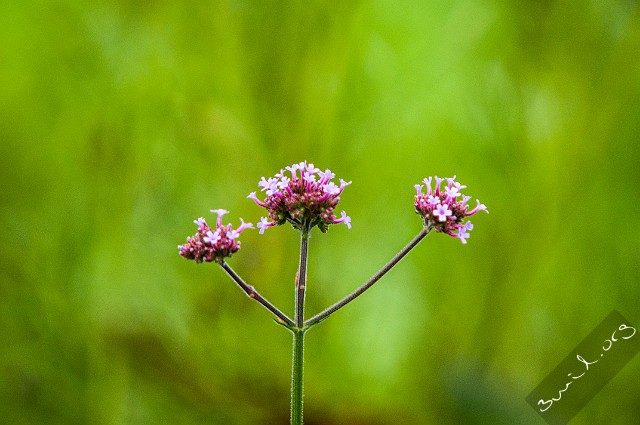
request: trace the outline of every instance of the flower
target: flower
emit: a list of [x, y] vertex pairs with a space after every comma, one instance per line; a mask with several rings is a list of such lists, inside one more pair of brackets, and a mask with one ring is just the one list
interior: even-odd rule
[[[425, 226], [433, 228], [438, 232], [442, 232], [460, 239], [463, 244], [467, 243], [466, 239], [470, 237], [469, 233], [473, 228], [473, 224], [469, 221], [465, 222], [466, 218], [480, 211], [488, 212], [487, 207], [478, 200], [476, 207], [469, 211], [467, 203], [472, 197], [461, 194], [461, 190], [467, 187], [455, 181], [456, 176], [444, 179], [435, 176], [423, 179], [424, 185], [419, 184], [415, 185], [416, 191], [414, 207], [417, 213], [423, 218]], [[445, 188], [441, 189], [441, 185], [446, 180]], [[436, 181], [433, 189], [431, 182]], [[422, 191], [426, 186], [426, 194]]]
[[199, 218], [193, 222], [198, 226], [198, 230], [196, 234], [187, 238], [187, 243], [179, 246], [178, 247], [180, 255], [187, 259], [194, 260], [198, 263], [214, 261], [218, 263], [222, 262], [224, 258], [231, 256], [240, 249], [239, 235], [246, 229], [253, 228], [252, 223], [248, 223], [240, 219], [241, 224], [237, 229], [233, 229], [231, 223], [226, 226], [222, 225], [222, 217], [229, 212], [223, 209], [210, 210], [218, 215], [217, 217], [215, 229], [211, 229], [207, 224], [204, 218]]
[[351, 218], [343, 211], [340, 218], [336, 218], [334, 210], [345, 187], [352, 183], [339, 179], [339, 185], [330, 180], [335, 179], [335, 174], [329, 170], [322, 171], [306, 161], [286, 167], [273, 177], [268, 178], [262, 177], [258, 184], [267, 197], [262, 202], [257, 196], [255, 191], [246, 196], [268, 211], [268, 216], [261, 219], [257, 226], [262, 234], [269, 227], [283, 224], [288, 221], [298, 230], [305, 231], [316, 226], [323, 232], [327, 231], [330, 224], [344, 223], [347, 227], [351, 229]]

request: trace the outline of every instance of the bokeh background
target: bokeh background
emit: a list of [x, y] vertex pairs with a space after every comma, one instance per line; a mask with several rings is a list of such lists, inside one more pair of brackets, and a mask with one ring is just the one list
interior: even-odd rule
[[[534, 1], [467, 0], [326, 2], [318, 1], [6, 1], [0, 4], [0, 280], [0, 422], [10, 424], [284, 424], [288, 422], [291, 336], [271, 321], [267, 312], [244, 296], [217, 265], [190, 263], [177, 255], [176, 246], [196, 230], [191, 221], [214, 208], [227, 208], [230, 222], [258, 221], [262, 211], [246, 197], [261, 177], [305, 159], [352, 182], [340, 201], [353, 220], [353, 230], [338, 225], [311, 238], [307, 312], [313, 314], [336, 301], [368, 278], [419, 231], [421, 224], [412, 207], [415, 184], [428, 175], [457, 176], [491, 211], [474, 219], [476, 226], [466, 247], [444, 235], [432, 234], [372, 290], [307, 334], [305, 415], [307, 424], [545, 424], [524, 398], [613, 308], [639, 325], [640, 284], [640, 6], [636, 0]], [[283, 310], [291, 312], [299, 239], [291, 228], [243, 233], [243, 249], [228, 262], [248, 281]], [[640, 416], [640, 358], [635, 358], [576, 417], [571, 424], [635, 424]]]

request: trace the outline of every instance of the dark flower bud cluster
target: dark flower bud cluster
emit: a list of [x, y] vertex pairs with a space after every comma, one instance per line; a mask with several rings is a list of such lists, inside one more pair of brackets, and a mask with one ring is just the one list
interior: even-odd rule
[[210, 210], [218, 215], [215, 229], [211, 229], [207, 224], [204, 218], [200, 218], [194, 222], [198, 227], [197, 234], [187, 238], [187, 243], [182, 245], [178, 246], [179, 254], [185, 258], [191, 260], [195, 260], [196, 263], [209, 262], [214, 261], [218, 263], [222, 263], [223, 259], [231, 256], [240, 249], [239, 235], [246, 229], [254, 227], [251, 223], [246, 223], [241, 219], [241, 224], [237, 229], [233, 229], [231, 223], [226, 226], [222, 225], [222, 216], [229, 212], [222, 209]]
[[[336, 218], [334, 210], [340, 199], [340, 195], [345, 187], [352, 183], [339, 179], [340, 186], [331, 181], [336, 175], [329, 170], [323, 171], [304, 161], [287, 167], [274, 176], [267, 179], [263, 177], [259, 183], [261, 189], [266, 195], [264, 202], [258, 199], [254, 191], [247, 196], [268, 211], [268, 217], [262, 217], [260, 223], [256, 224], [262, 234], [269, 227], [283, 224], [288, 221], [298, 230], [303, 230], [306, 225], [310, 229], [317, 225], [321, 231], [326, 232], [330, 224], [344, 223], [347, 227], [351, 229], [351, 220], [343, 210], [340, 218]], [[285, 175], [285, 170], [289, 172], [290, 175]]]
[[[434, 228], [438, 232], [442, 232], [460, 239], [463, 244], [467, 243], [466, 239], [470, 237], [469, 231], [473, 230], [473, 224], [469, 221], [465, 221], [466, 217], [473, 215], [480, 211], [488, 212], [486, 206], [477, 199], [477, 206], [469, 212], [467, 203], [472, 197], [461, 194], [461, 190], [467, 187], [455, 181], [455, 177], [443, 179], [436, 176], [435, 178], [428, 177], [423, 180], [424, 185], [415, 185], [417, 192], [414, 205], [417, 213], [423, 218], [425, 226]], [[441, 184], [445, 179], [447, 183], [442, 191]], [[431, 183], [435, 179], [435, 187], [432, 191]], [[422, 191], [426, 185], [426, 194]]]

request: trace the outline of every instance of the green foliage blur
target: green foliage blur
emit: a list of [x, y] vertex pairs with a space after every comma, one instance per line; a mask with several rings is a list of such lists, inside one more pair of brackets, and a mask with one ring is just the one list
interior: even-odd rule
[[[310, 316], [333, 303], [367, 279], [419, 231], [422, 223], [413, 211], [414, 184], [429, 175], [456, 176], [491, 212], [477, 216], [469, 244], [433, 233], [366, 295], [307, 333], [304, 416], [307, 424], [545, 424], [524, 398], [613, 308], [640, 326], [640, 6], [636, 0], [534, 1], [478, 0], [311, 2], [279, 1], [10, 1], [0, 2], [0, 236], [0, 422], [8, 424], [288, 424], [291, 338], [257, 303], [248, 300], [216, 264], [197, 265], [178, 256], [176, 246], [196, 230], [192, 221], [214, 208], [230, 209], [229, 222], [258, 221], [263, 211], [247, 198], [260, 179], [303, 159], [353, 182], [342, 195], [341, 205], [353, 219], [353, 230], [334, 225], [326, 235], [314, 230], [311, 241], [307, 311]], [[286, 226], [242, 234], [242, 250], [228, 262], [266, 297], [292, 315], [298, 233]], [[635, 358], [577, 415], [572, 424], [635, 424], [640, 414], [640, 358]]]

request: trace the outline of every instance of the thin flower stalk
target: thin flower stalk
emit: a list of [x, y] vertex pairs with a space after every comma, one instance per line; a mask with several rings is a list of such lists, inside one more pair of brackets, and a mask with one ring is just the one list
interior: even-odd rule
[[295, 323], [285, 314], [272, 304], [255, 290], [253, 286], [248, 285], [226, 262], [222, 261], [220, 265], [234, 281], [246, 294], [249, 298], [253, 299], [262, 305], [274, 315], [279, 323], [290, 328], [295, 328]]
[[304, 325], [304, 310], [307, 281], [308, 248], [310, 228], [308, 224], [304, 222], [303, 227], [304, 230], [300, 232], [301, 236], [299, 266], [296, 278], [296, 283], [295, 314], [294, 318], [297, 328], [301, 329]]
[[292, 329], [293, 337], [292, 368], [291, 403], [291, 424], [296, 425], [302, 425], [303, 421], [303, 399], [304, 377], [304, 338], [306, 330], [304, 327], [304, 310], [307, 281], [308, 249], [308, 244], [310, 236], [310, 223], [306, 222], [302, 224], [299, 263], [299, 268], [296, 276], [295, 313], [294, 319], [296, 327]]

